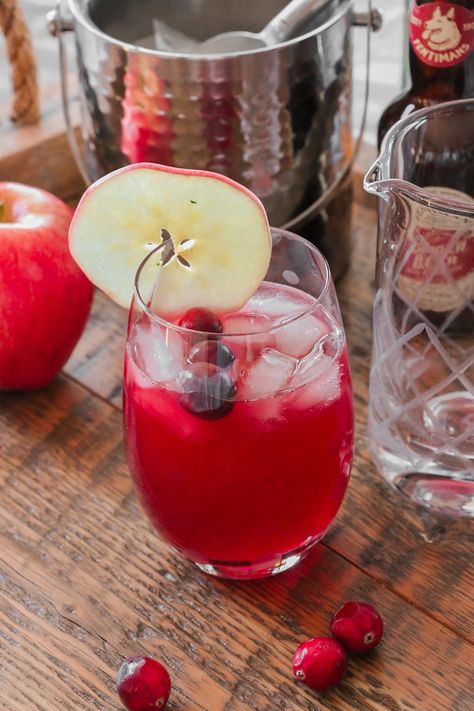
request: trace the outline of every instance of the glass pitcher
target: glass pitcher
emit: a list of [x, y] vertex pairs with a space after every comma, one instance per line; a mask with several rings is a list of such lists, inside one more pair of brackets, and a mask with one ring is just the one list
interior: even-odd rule
[[374, 330], [369, 399], [369, 442], [375, 462], [387, 481], [415, 502], [436, 512], [456, 516], [474, 517], [474, 99], [451, 102], [418, 111], [399, 121], [386, 136], [379, 157], [365, 177], [364, 188], [377, 195], [379, 212], [376, 287], [373, 317]]

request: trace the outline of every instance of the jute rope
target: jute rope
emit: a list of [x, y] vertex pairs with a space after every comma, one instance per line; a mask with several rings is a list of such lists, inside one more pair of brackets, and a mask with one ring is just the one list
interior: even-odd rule
[[39, 121], [39, 107], [37, 77], [36, 63], [29, 32], [20, 7], [17, 0], [0, 0], [0, 27], [5, 36], [8, 56], [11, 65], [12, 83], [14, 96], [11, 119], [19, 125], [33, 124]]

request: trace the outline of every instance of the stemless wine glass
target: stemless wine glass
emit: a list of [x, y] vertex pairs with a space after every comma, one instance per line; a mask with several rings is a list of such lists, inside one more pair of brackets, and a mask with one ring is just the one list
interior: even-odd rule
[[[223, 333], [195, 331], [164, 320], [151, 310], [153, 275], [158, 259], [154, 250], [142, 263], [137, 273], [130, 317], [125, 359], [124, 408], [125, 440], [129, 466], [145, 510], [165, 541], [207, 573], [232, 578], [255, 578], [280, 572], [296, 564], [326, 532], [341, 504], [349, 478], [353, 448], [353, 418], [351, 380], [345, 337], [332, 279], [325, 259], [309, 242], [286, 231], [272, 229], [272, 258], [266, 278], [248, 302], [237, 312], [221, 316]], [[160, 301], [156, 292], [152, 302]]]

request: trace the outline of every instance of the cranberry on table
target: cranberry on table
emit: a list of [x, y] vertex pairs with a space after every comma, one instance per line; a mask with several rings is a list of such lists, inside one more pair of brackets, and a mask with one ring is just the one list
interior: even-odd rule
[[178, 325], [185, 328], [193, 330], [219, 334], [222, 333], [223, 329], [222, 323], [216, 314], [205, 308], [197, 307], [187, 310], [178, 322]]
[[192, 414], [205, 419], [217, 419], [227, 414], [232, 408], [236, 389], [233, 381], [226, 371], [211, 363], [199, 362], [190, 365], [180, 373], [177, 379], [178, 385], [181, 391], [179, 398], [181, 406]]
[[234, 353], [228, 346], [221, 342], [213, 339], [207, 339], [201, 341], [196, 344], [189, 354], [188, 359], [188, 363], [206, 362], [214, 364], [223, 369], [229, 368], [233, 363], [235, 359]]
[[315, 637], [304, 642], [298, 646], [293, 658], [293, 672], [296, 678], [312, 689], [322, 691], [329, 687], [337, 685], [343, 678], [347, 670], [347, 655], [343, 647], [337, 640], [327, 637]]
[[362, 654], [371, 650], [379, 643], [383, 635], [384, 627], [382, 618], [375, 608], [368, 603], [356, 601], [350, 601], [341, 606], [334, 614], [331, 619], [331, 632], [339, 641], [343, 643], [347, 650], [356, 654]]
[[127, 711], [153, 711], [164, 708], [169, 698], [171, 687], [171, 681], [167, 670], [161, 663], [149, 657], [135, 656], [123, 662], [118, 672], [116, 683], [117, 691]]

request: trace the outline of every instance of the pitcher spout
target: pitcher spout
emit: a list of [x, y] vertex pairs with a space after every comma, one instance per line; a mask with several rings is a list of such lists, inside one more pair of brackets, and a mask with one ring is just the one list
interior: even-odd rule
[[372, 165], [364, 177], [363, 184], [364, 189], [368, 192], [374, 194], [378, 194], [379, 192], [381, 169], [381, 164], [378, 158]]
[[383, 177], [383, 164], [380, 156], [372, 165], [364, 177], [363, 186], [367, 192], [381, 196], [395, 189], [395, 181], [387, 179]]

